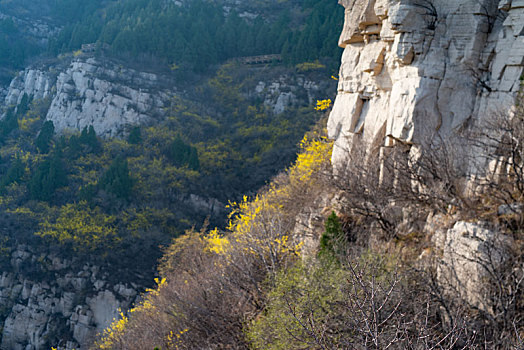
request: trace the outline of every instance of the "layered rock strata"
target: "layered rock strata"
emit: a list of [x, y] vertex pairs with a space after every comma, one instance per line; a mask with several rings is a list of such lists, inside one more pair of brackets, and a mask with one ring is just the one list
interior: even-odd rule
[[6, 105], [17, 105], [25, 94], [36, 99], [48, 98], [51, 100], [46, 119], [53, 121], [56, 131], [61, 132], [67, 130], [81, 130], [85, 127], [92, 125], [98, 135], [109, 137], [118, 136], [122, 134], [127, 126], [149, 122], [165, 115], [165, 109], [169, 104], [175, 91], [172, 82], [166, 81], [157, 74], [138, 71], [120, 66], [107, 61], [101, 62], [93, 58], [76, 58], [64, 70], [58, 70], [53, 66], [46, 69], [30, 68], [23, 72], [11, 82], [5, 101]]
[[421, 145], [433, 139], [456, 135], [472, 121], [477, 121], [496, 112], [507, 112], [520, 88], [520, 80], [524, 66], [524, 0], [511, 0], [339, 0], [345, 8], [345, 22], [339, 45], [344, 48], [339, 77], [338, 94], [328, 122], [329, 136], [336, 140], [333, 155], [334, 166], [344, 166], [350, 151], [359, 148], [366, 148], [371, 155], [400, 142], [409, 145]]

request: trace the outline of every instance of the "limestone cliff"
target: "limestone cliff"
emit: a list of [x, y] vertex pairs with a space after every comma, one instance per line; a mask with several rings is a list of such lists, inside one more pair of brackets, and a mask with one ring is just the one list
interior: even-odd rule
[[[33, 66], [18, 74], [4, 91], [0, 90], [0, 100], [4, 99], [4, 106], [17, 106], [25, 94], [36, 99], [50, 99], [50, 105], [45, 118], [54, 122], [55, 129], [59, 132], [80, 130], [92, 124], [97, 134], [103, 137], [121, 137], [131, 125], [135, 125], [153, 123], [163, 118], [174, 96], [187, 94], [191, 87], [185, 86], [188, 82], [177, 81], [172, 73], [163, 74], [146, 72], [128, 68], [107, 59], [82, 56], [74, 59]], [[330, 84], [316, 74], [296, 74], [287, 70], [266, 74], [258, 72], [264, 79], [256, 81], [254, 85], [244, 92], [247, 98], [263, 100], [268, 109], [275, 114], [282, 114], [288, 107], [314, 104], [314, 100], [323, 97], [330, 88]]]
[[118, 309], [126, 310], [135, 299], [142, 287], [136, 284], [127, 285], [120, 282], [113, 276], [99, 267], [89, 264], [78, 267], [75, 259], [69, 260], [50, 254], [38, 254], [28, 246], [21, 245], [11, 253], [10, 269], [5, 269], [0, 278], [0, 306], [4, 320], [0, 348], [13, 350], [34, 349], [49, 349], [50, 344], [59, 345], [61, 349], [76, 349], [92, 340], [96, 334], [106, 328], [118, 315]]
[[[345, 24], [338, 44], [344, 48], [339, 76], [338, 93], [328, 121], [328, 133], [335, 141], [332, 157], [334, 168], [342, 169], [347, 165], [352, 153], [365, 149], [369, 162], [377, 162], [388, 154], [387, 149], [399, 144], [407, 145], [412, 154], [436, 140], [451, 140], [451, 155], [459, 149], [458, 140], [469, 128], [483, 127], [483, 122], [501, 113], [510, 114], [522, 85], [524, 65], [524, 0], [339, 0], [345, 8]], [[490, 310], [486, 269], [482, 262], [488, 260], [496, 269], [504, 264], [513, 241], [500, 227], [477, 217], [466, 223], [450, 212], [445, 216], [429, 214], [423, 231], [432, 239], [433, 248], [438, 254], [437, 280], [446, 291], [481, 310]], [[458, 160], [469, 168], [465, 173], [469, 176], [486, 171], [486, 159], [492, 160], [496, 156], [480, 154], [474, 146], [464, 150], [468, 158]], [[521, 214], [519, 202], [498, 207], [499, 216], [509, 212]], [[472, 163], [481, 159], [480, 167]]]
[[24, 93], [37, 99], [47, 98], [51, 99], [51, 104], [46, 116], [47, 119], [53, 121], [57, 131], [72, 130], [79, 130], [92, 124], [97, 134], [108, 137], [120, 135], [127, 125], [139, 124], [151, 121], [156, 118], [162, 117], [165, 113], [164, 109], [168, 104], [176, 90], [173, 86], [173, 82], [156, 74], [133, 70], [108, 61], [100, 61], [93, 58], [76, 58], [64, 67], [53, 65], [44, 68], [38, 67], [28, 68], [11, 82], [5, 101], [5, 105], [16, 105], [22, 98]]
[[475, 121], [496, 111], [509, 110], [520, 87], [520, 80], [524, 66], [524, 0], [446, 0], [339, 0], [345, 8], [345, 25], [338, 44], [344, 49], [340, 71], [338, 94], [328, 122], [329, 136], [336, 140], [333, 156], [334, 166], [343, 165], [349, 150], [364, 147], [375, 152], [398, 142], [419, 145], [436, 137], [448, 137], [460, 131], [470, 120]]

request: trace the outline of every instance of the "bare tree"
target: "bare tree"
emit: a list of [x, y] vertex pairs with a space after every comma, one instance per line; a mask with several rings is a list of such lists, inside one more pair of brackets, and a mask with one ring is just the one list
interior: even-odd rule
[[431, 30], [435, 30], [436, 28], [436, 24], [438, 20], [438, 13], [433, 1], [431, 0], [414, 0], [413, 2], [413, 6], [415, 6], [424, 10], [425, 12], [424, 16], [427, 24], [427, 28]]

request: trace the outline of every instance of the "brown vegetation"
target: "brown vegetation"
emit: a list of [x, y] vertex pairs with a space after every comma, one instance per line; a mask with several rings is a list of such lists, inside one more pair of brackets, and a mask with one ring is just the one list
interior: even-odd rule
[[[519, 106], [514, 116], [494, 118], [489, 134], [473, 130], [464, 137], [464, 147], [441, 140], [425, 145], [399, 145], [381, 151], [383, 161], [379, 163], [362, 153], [349, 155], [346, 168], [338, 168], [334, 175], [329, 170], [329, 145], [321, 140], [306, 141], [295, 165], [254, 199], [233, 205], [233, 217], [227, 233], [192, 231], [175, 241], [166, 253], [160, 271], [165, 280], [125, 321], [125, 326], [108, 331], [98, 348], [132, 349], [214, 349], [512, 349], [523, 349], [524, 328], [524, 229], [522, 217], [524, 113]], [[316, 200], [327, 188], [337, 191], [339, 217], [331, 215], [318, 257], [301, 257], [301, 243], [294, 238], [297, 215]], [[458, 222], [479, 232], [453, 239], [451, 230]], [[473, 148], [482, 150], [482, 157], [466, 158]], [[471, 242], [469, 249], [460, 251], [460, 242]]]

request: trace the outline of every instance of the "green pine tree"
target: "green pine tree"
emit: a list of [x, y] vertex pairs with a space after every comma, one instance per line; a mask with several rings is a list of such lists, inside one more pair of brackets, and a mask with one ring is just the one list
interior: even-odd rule
[[320, 239], [319, 256], [331, 257], [336, 259], [337, 253], [341, 252], [344, 248], [345, 244], [344, 239], [344, 233], [338, 217], [333, 210], [331, 214], [328, 218], [325, 223], [325, 231]]
[[132, 128], [128, 136], [128, 139], [127, 139], [130, 144], [140, 144], [142, 140], [141, 131], [141, 130], [140, 126], [136, 126]]
[[57, 189], [67, 185], [67, 177], [62, 160], [62, 152], [58, 150], [46, 160], [39, 165], [30, 180], [28, 184], [29, 195], [31, 199], [34, 199], [44, 201], [50, 201], [53, 197], [54, 194]]
[[100, 180], [99, 184], [101, 188], [121, 199], [129, 199], [132, 192], [133, 184], [133, 180], [129, 173], [128, 164], [127, 160], [119, 156], [114, 159], [114, 160], [107, 171], [104, 174]]
[[42, 128], [35, 141], [35, 145], [40, 153], [48, 153], [50, 148], [51, 143], [54, 133], [55, 130], [54, 125], [52, 121], [47, 121], [43, 124]]

